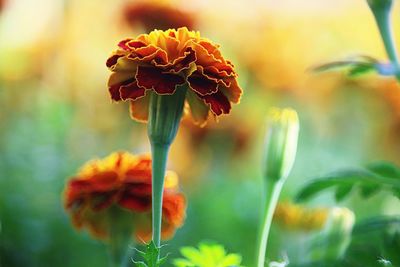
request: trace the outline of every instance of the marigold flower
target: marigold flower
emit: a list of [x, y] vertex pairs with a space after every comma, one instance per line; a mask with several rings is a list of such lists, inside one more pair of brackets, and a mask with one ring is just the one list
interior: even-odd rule
[[143, 1], [138, 3], [130, 3], [124, 7], [124, 11], [123, 11], [125, 20], [131, 25], [139, 23], [148, 31], [155, 30], [153, 29], [166, 30], [172, 28], [186, 27], [192, 30], [195, 24], [195, 19], [194, 14], [184, 11], [175, 7], [159, 1]]
[[328, 208], [308, 208], [290, 203], [279, 203], [276, 208], [274, 214], [274, 221], [285, 227], [289, 229], [296, 230], [301, 230], [305, 231], [318, 230], [322, 229], [328, 220], [329, 210]]
[[[76, 177], [68, 181], [65, 191], [65, 198], [64, 202], [65, 208], [71, 216], [74, 226], [79, 229], [88, 228], [91, 234], [95, 237], [102, 239], [108, 238], [110, 226], [113, 222], [110, 213], [111, 208], [116, 206], [132, 214], [132, 229], [139, 240], [148, 240], [146, 235], [151, 224], [151, 158], [146, 155], [138, 156], [123, 152], [119, 152], [102, 159], [94, 160], [85, 164]], [[178, 192], [178, 177], [174, 172], [168, 171], [165, 180], [163, 204], [163, 222], [162, 237], [166, 239], [171, 238], [178, 227], [182, 226], [185, 216], [186, 202], [183, 194]]]
[[130, 38], [123, 40], [118, 44], [119, 48], [108, 58], [106, 65], [112, 72], [108, 82], [109, 92], [113, 101], [130, 101], [130, 109], [132, 118], [141, 121], [147, 121], [150, 96], [150, 92], [154, 92], [159, 95], [173, 95], [178, 90], [183, 90], [187, 86], [186, 102], [195, 121], [200, 124], [204, 124], [210, 112], [215, 116], [229, 113], [231, 109], [231, 104], [239, 102], [242, 91], [237, 81], [237, 75], [231, 62], [223, 58], [216, 44], [207, 39], [201, 37], [199, 32], [191, 31], [184, 27], [176, 30], [172, 29], [165, 31], [155, 30], [148, 34], [143, 34], [134, 39]]

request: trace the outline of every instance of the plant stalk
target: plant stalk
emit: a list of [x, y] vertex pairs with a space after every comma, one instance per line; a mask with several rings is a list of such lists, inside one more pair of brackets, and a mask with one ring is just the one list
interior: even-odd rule
[[260, 230], [257, 255], [257, 267], [264, 267], [265, 261], [265, 257], [267, 249], [268, 239], [271, 225], [274, 213], [281, 191], [283, 185], [283, 181], [271, 179], [266, 179], [266, 186], [265, 199], [263, 202], [265, 209], [263, 210], [262, 223], [261, 222], [262, 227]]
[[164, 180], [169, 149], [169, 145], [152, 144], [152, 153], [153, 157], [152, 162], [152, 199], [152, 234], [154, 243], [158, 248], [160, 245], [161, 235], [162, 213], [162, 202], [163, 196]]
[[164, 182], [166, 167], [168, 156], [169, 148], [171, 144], [176, 136], [179, 126], [183, 111], [187, 89], [187, 85], [183, 85], [177, 87], [175, 92], [171, 95], [159, 95], [155, 93], [152, 93], [150, 102], [149, 111], [148, 134], [152, 150], [152, 235], [153, 241], [158, 248], [160, 245], [162, 217], [162, 205]]

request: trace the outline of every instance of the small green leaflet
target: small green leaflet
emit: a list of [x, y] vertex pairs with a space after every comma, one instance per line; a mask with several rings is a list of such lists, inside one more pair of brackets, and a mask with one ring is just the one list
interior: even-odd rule
[[184, 247], [179, 250], [184, 257], [185, 258], [179, 258], [174, 260], [173, 263], [175, 267], [239, 267], [242, 259], [239, 254], [227, 254], [223, 246], [216, 244], [203, 242], [199, 244], [198, 249], [194, 247]]
[[363, 75], [371, 72], [375, 72], [383, 76], [395, 76], [400, 72], [399, 67], [393, 64], [389, 63], [381, 62], [374, 58], [366, 55], [358, 55], [348, 59], [337, 61], [330, 62], [319, 65], [312, 68], [311, 67], [311, 71], [316, 72], [339, 71], [346, 70], [348, 77], [355, 77]]
[[296, 201], [305, 201], [313, 197], [317, 194], [324, 190], [331, 188], [335, 188], [335, 197], [337, 201], [340, 201], [346, 197], [354, 188], [358, 188], [361, 195], [366, 199], [381, 190], [390, 190], [396, 197], [400, 198], [400, 169], [392, 163], [384, 162], [376, 162], [363, 168], [340, 170], [328, 175], [314, 179], [302, 188], [296, 197]]
[[154, 242], [152, 240], [150, 243], [146, 245], [144, 253], [143, 251], [137, 250], [137, 251], [142, 257], [144, 261], [137, 262], [133, 261], [135, 263], [136, 267], [159, 267], [166, 262], [168, 255], [159, 259], [160, 253], [160, 248], [156, 246]]

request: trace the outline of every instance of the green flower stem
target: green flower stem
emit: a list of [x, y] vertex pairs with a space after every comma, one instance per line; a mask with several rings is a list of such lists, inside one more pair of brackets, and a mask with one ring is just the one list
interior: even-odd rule
[[267, 248], [268, 238], [273, 217], [274, 213], [281, 191], [284, 182], [282, 180], [266, 179], [266, 185], [265, 200], [263, 202], [265, 209], [262, 218], [262, 224], [261, 222], [262, 227], [261, 231], [259, 235], [259, 239], [257, 255], [257, 267], [264, 267], [265, 263], [265, 256]]
[[132, 224], [133, 220], [131, 213], [122, 209], [118, 207], [112, 207], [109, 214], [110, 226], [110, 238], [109, 242], [110, 264], [111, 267], [127, 267], [129, 264], [129, 257], [131, 250], [129, 246], [131, 242], [133, 232], [133, 228]]
[[[396, 47], [393, 36], [391, 16], [392, 4], [386, 4], [388, 5], [376, 6], [371, 6], [371, 9], [376, 21], [387, 55], [392, 64], [399, 68], [399, 61]], [[400, 73], [396, 73], [396, 77], [400, 82]]]
[[161, 234], [162, 212], [162, 200], [163, 196], [164, 180], [169, 149], [169, 145], [165, 145], [153, 144], [152, 147], [152, 156], [153, 154], [152, 167], [153, 172], [152, 175], [152, 210], [153, 214], [152, 223], [152, 235], [154, 243], [158, 247], [160, 246]]
[[150, 102], [149, 111], [148, 134], [152, 149], [152, 219], [152, 229], [153, 241], [158, 248], [160, 245], [162, 214], [162, 204], [164, 181], [169, 148], [177, 133], [182, 115], [187, 89], [187, 85], [176, 87], [175, 93], [171, 95], [159, 95], [155, 93], [152, 93]]

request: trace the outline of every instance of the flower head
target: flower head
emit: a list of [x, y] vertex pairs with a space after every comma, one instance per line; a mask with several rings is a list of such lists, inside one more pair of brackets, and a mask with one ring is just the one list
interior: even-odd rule
[[160, 1], [144, 1], [136, 3], [130, 3], [124, 7], [124, 17], [127, 22], [132, 25], [139, 23], [148, 31], [156, 29], [162, 30], [166, 30], [170, 28], [175, 28], [186, 27], [190, 29], [193, 29], [195, 22], [194, 14], [189, 13]]
[[266, 145], [265, 176], [269, 179], [279, 180], [287, 177], [293, 165], [296, 156], [299, 125], [298, 117], [296, 111], [289, 109], [285, 109], [281, 110], [273, 107], [267, 117], [267, 126]]
[[224, 58], [216, 45], [207, 39], [201, 37], [199, 32], [190, 31], [185, 27], [176, 30], [172, 29], [165, 31], [155, 30], [148, 34], [143, 34], [134, 39], [130, 38], [123, 40], [118, 44], [118, 49], [108, 59], [106, 65], [112, 72], [108, 81], [108, 86], [111, 97], [114, 101], [130, 101], [131, 118], [142, 121], [147, 121], [150, 92], [160, 95], [173, 95], [178, 90], [183, 90], [187, 86], [186, 102], [195, 121], [200, 124], [204, 124], [210, 112], [215, 116], [230, 113], [232, 103], [238, 103], [242, 92], [237, 82], [237, 76], [232, 63]]
[[[78, 229], [87, 228], [94, 237], [105, 239], [109, 236], [110, 227], [113, 222], [111, 211], [113, 207], [117, 206], [132, 215], [132, 229], [139, 240], [147, 240], [148, 229], [151, 224], [151, 160], [149, 156], [137, 156], [124, 152], [112, 154], [104, 159], [94, 160], [85, 164], [77, 176], [68, 181], [65, 191], [65, 208], [71, 216], [73, 223]], [[163, 239], [172, 237], [176, 229], [182, 225], [185, 217], [186, 202], [184, 196], [178, 192], [178, 177], [174, 172], [168, 171], [166, 175], [163, 202]]]
[[303, 206], [297, 205], [290, 203], [279, 203], [276, 208], [274, 214], [274, 221], [287, 228], [294, 230], [302, 230], [306, 231], [319, 230], [323, 228], [327, 221], [329, 213], [329, 209], [325, 208], [308, 208]]

